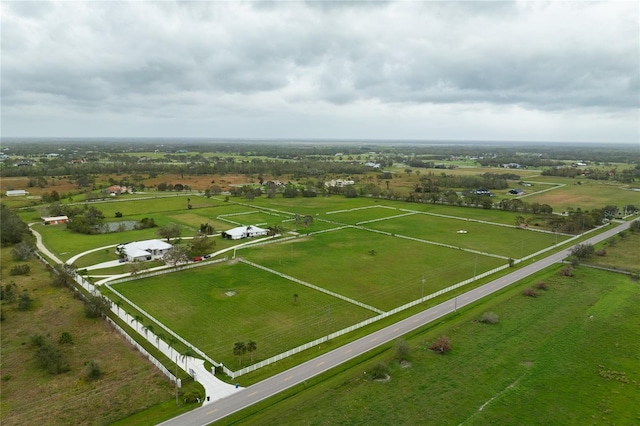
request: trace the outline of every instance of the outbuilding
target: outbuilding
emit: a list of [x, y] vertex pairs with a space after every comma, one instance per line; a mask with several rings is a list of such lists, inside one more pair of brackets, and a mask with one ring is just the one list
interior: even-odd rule
[[7, 190], [6, 192], [6, 196], [25, 196], [29, 194], [30, 193], [25, 190]]
[[43, 221], [44, 225], [51, 225], [68, 223], [70, 221], [69, 220], [68, 216], [56, 216], [54, 217], [40, 217]]
[[244, 226], [233, 228], [222, 233], [223, 238], [235, 240], [246, 238], [250, 238], [260, 236], [267, 236], [267, 230], [258, 227], [249, 225], [251, 226]]

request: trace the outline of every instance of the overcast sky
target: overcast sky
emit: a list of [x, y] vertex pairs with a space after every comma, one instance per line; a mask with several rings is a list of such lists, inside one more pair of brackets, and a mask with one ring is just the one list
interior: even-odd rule
[[165, 137], [365, 139], [640, 142], [640, 61], [639, 2], [432, 2], [139, 2], [1, 2], [2, 46], [2, 137]]

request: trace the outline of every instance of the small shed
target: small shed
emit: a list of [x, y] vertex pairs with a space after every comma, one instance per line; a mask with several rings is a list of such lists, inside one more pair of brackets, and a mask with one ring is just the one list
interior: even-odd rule
[[44, 225], [52, 225], [68, 223], [70, 221], [69, 220], [68, 216], [56, 216], [54, 217], [40, 217], [43, 221]]
[[29, 194], [30, 193], [25, 190], [7, 190], [6, 192], [6, 196], [25, 196]]

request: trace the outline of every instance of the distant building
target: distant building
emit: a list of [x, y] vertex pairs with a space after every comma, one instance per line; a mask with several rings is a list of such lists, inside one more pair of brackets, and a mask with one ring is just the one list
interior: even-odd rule
[[130, 192], [131, 188], [125, 186], [113, 185], [103, 191], [106, 192], [110, 194], [111, 196], [115, 196], [119, 195], [123, 193]]
[[524, 192], [523, 190], [518, 188], [514, 188], [509, 191], [509, 194], [514, 195], [520, 195], [524, 194]]
[[25, 196], [29, 194], [30, 193], [25, 190], [7, 190], [6, 192], [6, 196]]
[[44, 217], [40, 218], [43, 220], [44, 225], [52, 225], [68, 223], [70, 221], [69, 220], [68, 216], [57, 216], [53, 217]]
[[236, 240], [245, 238], [249, 238], [259, 236], [267, 236], [267, 230], [260, 228], [256, 226], [241, 226], [223, 232], [222, 237], [232, 240]]
[[344, 187], [350, 185], [354, 185], [356, 181], [350, 180], [336, 179], [338, 180], [333, 180], [325, 182], [325, 186], [328, 187]]

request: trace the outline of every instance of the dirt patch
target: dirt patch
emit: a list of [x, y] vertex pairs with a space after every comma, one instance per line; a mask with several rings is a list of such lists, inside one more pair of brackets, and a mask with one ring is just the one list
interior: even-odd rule
[[522, 361], [522, 365], [528, 368], [531, 367], [532, 367], [533, 363], [532, 361], [526, 360], [524, 361]]

